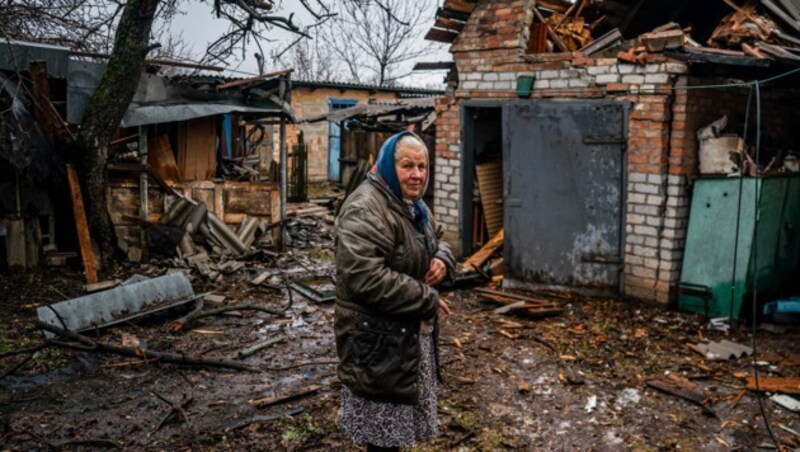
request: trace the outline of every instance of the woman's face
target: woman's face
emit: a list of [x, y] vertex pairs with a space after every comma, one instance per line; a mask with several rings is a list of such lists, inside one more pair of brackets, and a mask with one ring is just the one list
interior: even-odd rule
[[396, 171], [403, 197], [407, 199], [414, 200], [421, 198], [427, 178], [427, 160], [426, 153], [419, 149], [404, 147], [397, 150], [395, 165]]

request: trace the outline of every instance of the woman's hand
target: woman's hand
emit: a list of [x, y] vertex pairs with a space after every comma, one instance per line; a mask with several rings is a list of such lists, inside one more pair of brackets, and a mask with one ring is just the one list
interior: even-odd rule
[[424, 282], [430, 286], [434, 286], [440, 283], [445, 277], [447, 273], [447, 269], [445, 263], [441, 259], [434, 257], [431, 261], [429, 268], [425, 276]]
[[445, 320], [450, 316], [451, 312], [449, 307], [444, 299], [440, 298], [439, 301], [439, 309], [440, 309], [442, 314], [443, 314], [442, 320], [444, 321]]

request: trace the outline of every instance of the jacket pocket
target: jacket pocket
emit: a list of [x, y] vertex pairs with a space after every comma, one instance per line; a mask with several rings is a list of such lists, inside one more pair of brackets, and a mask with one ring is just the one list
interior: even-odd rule
[[419, 350], [418, 336], [413, 333], [390, 332], [373, 329], [358, 328], [352, 331], [350, 347], [346, 347], [350, 353], [343, 357], [342, 364], [349, 369], [348, 381], [344, 381], [353, 392], [363, 397], [382, 402], [407, 403], [416, 403], [418, 395], [417, 382], [418, 378]]

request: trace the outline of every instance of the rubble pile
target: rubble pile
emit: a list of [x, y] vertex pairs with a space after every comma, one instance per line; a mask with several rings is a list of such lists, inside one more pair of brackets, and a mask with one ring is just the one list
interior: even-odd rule
[[741, 7], [727, 0], [724, 2], [734, 10], [722, 20], [712, 34], [707, 43], [710, 47], [735, 50], [761, 59], [770, 58], [792, 61], [800, 61], [800, 55], [795, 54], [800, 48], [800, 8], [790, 0], [763, 0], [759, 2], [749, 2]]

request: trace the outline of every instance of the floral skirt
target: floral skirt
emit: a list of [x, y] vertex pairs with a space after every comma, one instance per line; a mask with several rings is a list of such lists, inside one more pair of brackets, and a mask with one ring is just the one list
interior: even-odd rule
[[341, 399], [341, 428], [356, 443], [366, 443], [381, 447], [407, 447], [438, 435], [436, 384], [433, 344], [433, 335], [420, 334], [419, 395], [418, 403], [414, 405], [377, 402], [365, 399], [353, 393], [346, 386], [342, 386]]

